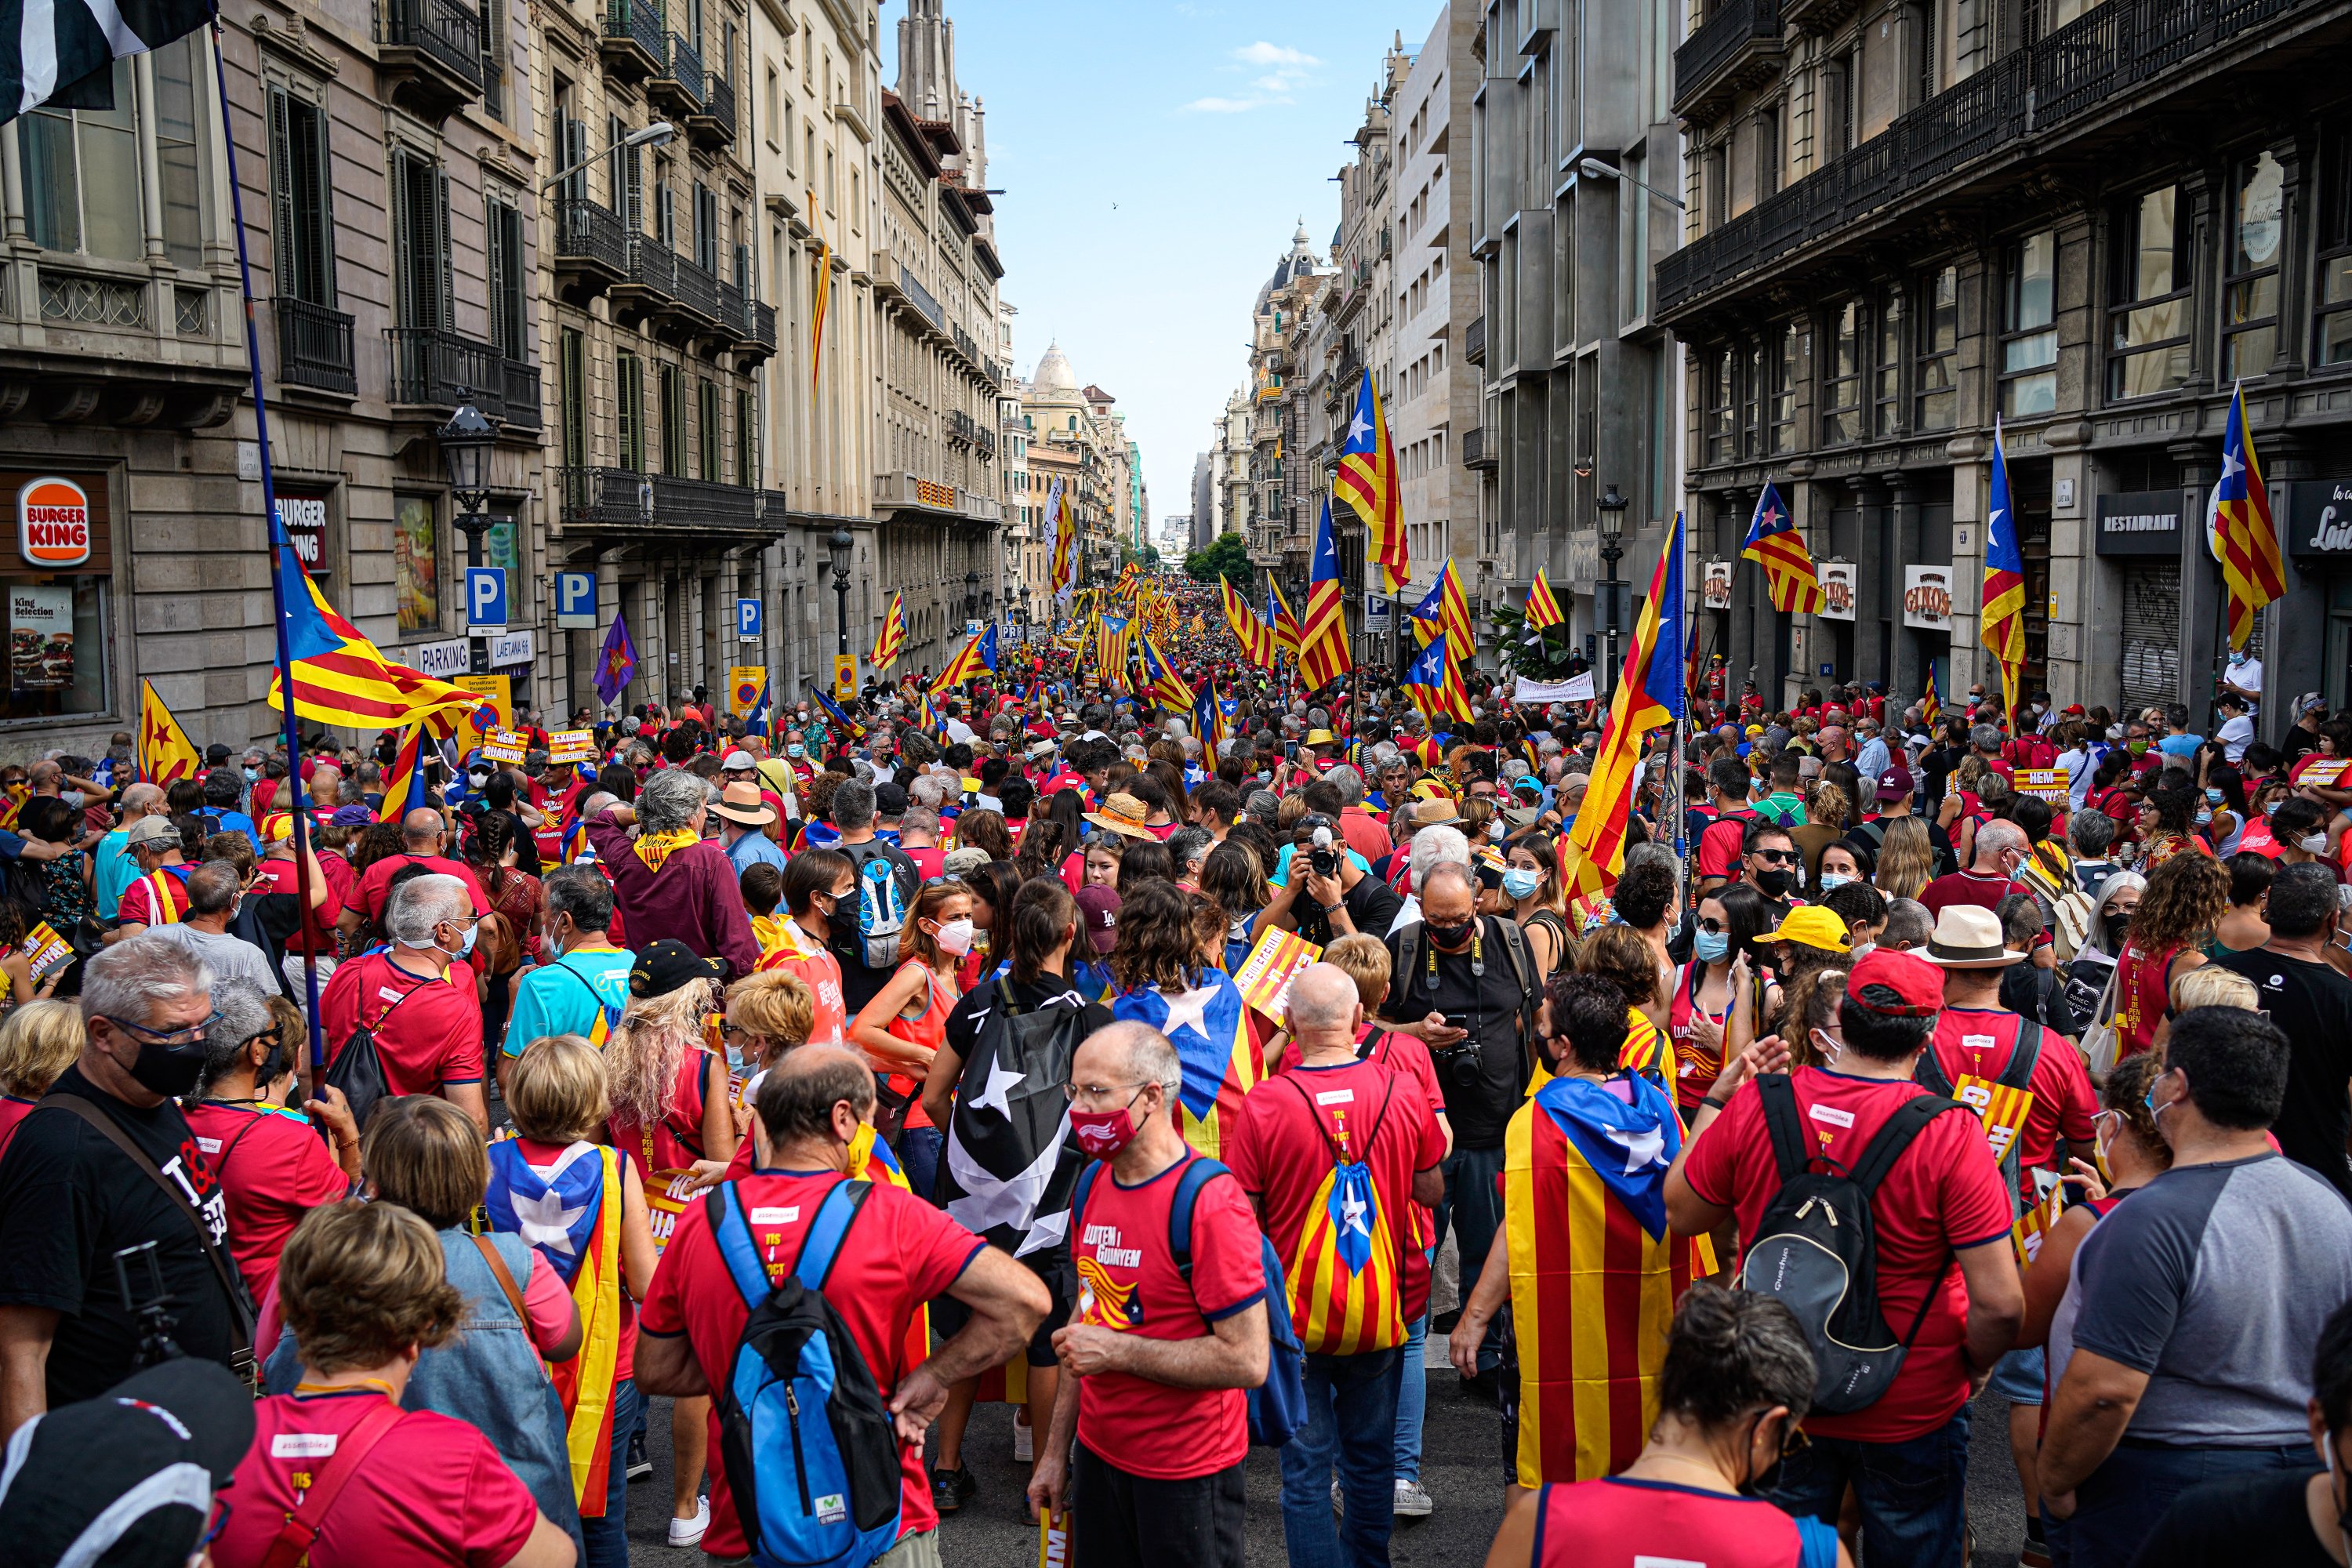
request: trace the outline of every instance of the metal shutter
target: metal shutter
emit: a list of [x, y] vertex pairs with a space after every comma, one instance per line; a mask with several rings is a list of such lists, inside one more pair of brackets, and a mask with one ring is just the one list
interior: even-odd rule
[[2180, 630], [2180, 568], [2177, 560], [2129, 563], [2123, 567], [2122, 658], [2121, 679], [2122, 704], [2126, 713], [2136, 713], [2150, 705], [2163, 706], [2178, 700]]

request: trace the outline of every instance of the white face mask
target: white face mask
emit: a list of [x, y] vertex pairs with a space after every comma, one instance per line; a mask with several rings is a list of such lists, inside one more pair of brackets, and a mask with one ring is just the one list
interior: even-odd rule
[[974, 943], [976, 930], [974, 922], [969, 918], [948, 922], [937, 927], [934, 934], [942, 950], [953, 956], [961, 957], [969, 953]]
[[1842, 1056], [1843, 1044], [1821, 1028], [1816, 1027], [1809, 1030], [1809, 1037], [1815, 1049], [1828, 1065], [1834, 1067]]
[[2306, 853], [2316, 855], [2323, 854], [2326, 851], [2326, 835], [2323, 833], [2305, 837], [2297, 842], [2297, 847]]

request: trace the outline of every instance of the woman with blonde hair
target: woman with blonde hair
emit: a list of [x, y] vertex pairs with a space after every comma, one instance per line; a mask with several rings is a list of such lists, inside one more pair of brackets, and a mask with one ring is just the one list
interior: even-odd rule
[[1822, 856], [1829, 846], [1842, 839], [1851, 826], [1852, 804], [1844, 789], [1827, 778], [1816, 778], [1809, 789], [1805, 822], [1789, 830], [1791, 840], [1802, 859], [1807, 889], [1818, 888]]
[[1874, 884], [1890, 901], [1897, 899], [1916, 900], [1935, 875], [1936, 853], [1927, 823], [1908, 815], [1887, 825], [1878, 858]]
[[2261, 1011], [2260, 993], [2253, 982], [2233, 972], [2211, 963], [2181, 971], [2171, 982], [2171, 1012], [2177, 1015], [2205, 1006], [2219, 1006], [2248, 1011]]
[[919, 1103], [930, 1064], [943, 1040], [946, 1018], [961, 995], [958, 973], [975, 939], [974, 900], [967, 884], [956, 879], [924, 885], [901, 928], [897, 971], [857, 1016], [851, 1028], [852, 1042], [887, 1079], [887, 1092], [880, 1106], [899, 1112], [899, 1126], [886, 1125], [916, 1194], [929, 1200], [944, 1135]]
[[1555, 839], [1547, 834], [1517, 841], [1509, 847], [1500, 890], [1509, 901], [1508, 915], [1527, 935], [1536, 974], [1545, 976], [1569, 970], [1572, 965], [1564, 896], [1558, 876]]
[[0, 1021], [0, 1153], [4, 1153], [15, 1130], [61, 1074], [78, 1059], [85, 1037], [79, 1008], [75, 1003], [45, 999], [20, 1004]]

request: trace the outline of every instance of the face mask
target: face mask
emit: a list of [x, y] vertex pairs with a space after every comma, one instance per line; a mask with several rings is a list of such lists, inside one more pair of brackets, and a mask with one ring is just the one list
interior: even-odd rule
[[84, 802], [84, 794], [77, 789], [61, 792], [61, 797], [69, 807], [80, 810]]
[[[478, 932], [478, 924], [467, 927], [458, 951], [451, 956], [455, 959], [462, 960], [469, 956], [474, 949]], [[448, 950], [440, 947], [436, 939], [435, 945], [436, 950], [446, 953]]]
[[1473, 922], [1465, 921], [1461, 922], [1449, 924], [1427, 924], [1426, 931], [1432, 942], [1441, 949], [1451, 951], [1458, 949], [1469, 942], [1473, 929]]
[[486, 787], [489, 776], [488, 773], [469, 771], [467, 774], [467, 784], [470, 788], [478, 792]]
[[1728, 954], [1729, 940], [1727, 932], [1710, 932], [1702, 931], [1695, 934], [1693, 954], [1702, 962], [1712, 964], [1723, 962]]
[[246, 780], [249, 783], [257, 782], [259, 777], [259, 772], [257, 768], [247, 767], [242, 770]]
[[2126, 746], [2128, 752], [2135, 756], [2144, 755], [2147, 751], [2148, 744], [2145, 740], [2134, 740], [2126, 742]]
[[2195, 815], [2194, 819], [2194, 824], [2200, 826], [2210, 823], [2214, 813], [2209, 808], [2200, 807]]
[[1106, 1111], [1072, 1111], [1069, 1122], [1072, 1132], [1084, 1151], [1093, 1158], [1109, 1160], [1136, 1138], [1139, 1130], [1131, 1115], [1132, 1099], [1129, 1104]]
[[2306, 853], [2315, 855], [2325, 854], [2326, 847], [2326, 837], [2325, 832], [2305, 837], [2297, 841], [2297, 847]]
[[265, 1093], [270, 1086], [289, 1075], [292, 1069], [282, 1044], [273, 1044], [270, 1054], [256, 1071], [255, 1081], [257, 1090]]
[[976, 928], [973, 921], [968, 918], [949, 922], [937, 928], [936, 938], [942, 950], [952, 956], [961, 957], [970, 952], [974, 942]]
[[1818, 887], [1824, 893], [1853, 881], [1853, 878], [1845, 874], [1831, 872], [1823, 872], [1819, 879]]
[[2156, 1123], [2159, 1136], [2163, 1135], [2160, 1120], [2162, 1110], [2169, 1108], [2173, 1102], [2168, 1102], [2164, 1106], [2158, 1107], [2154, 1100], [2154, 1086], [2152, 1082], [2150, 1087], [2144, 1096], [2144, 1104], [2149, 1111], [2152, 1122]]
[[1834, 1067], [1843, 1053], [1843, 1043], [1823, 1029], [1816, 1027], [1809, 1030], [1809, 1037], [1815, 1049], [1828, 1065]]
[[1769, 897], [1776, 898], [1786, 895], [1793, 882], [1792, 873], [1785, 869], [1767, 869], [1757, 874], [1757, 884], [1759, 889]]
[[803, 754], [804, 748], [802, 744], [796, 742], [788, 744], [786, 751], [788, 757], [798, 758]]
[[1538, 871], [1521, 868], [1510, 868], [1503, 873], [1502, 887], [1505, 893], [1516, 900], [1533, 895], [1540, 886], [1542, 877]]
[[2208, 787], [2205, 793], [2206, 800], [2214, 805], [2221, 805], [2225, 798], [2223, 791], [2218, 788]]
[[152, 1092], [174, 1100], [192, 1091], [202, 1075], [205, 1056], [205, 1045], [201, 1039], [170, 1046], [152, 1039], [142, 1039], [128, 1029], [121, 1031], [123, 1037], [138, 1043], [138, 1058], [127, 1069], [132, 1079]]

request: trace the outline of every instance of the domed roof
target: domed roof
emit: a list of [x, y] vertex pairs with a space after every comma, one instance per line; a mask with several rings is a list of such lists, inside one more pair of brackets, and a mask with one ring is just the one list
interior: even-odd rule
[[1049, 348], [1037, 363], [1032, 381], [1039, 393], [1059, 392], [1075, 394], [1077, 390], [1076, 379], [1066, 358], [1059, 349], [1057, 342], [1049, 343]]
[[1303, 222], [1303, 217], [1293, 236], [1293, 250], [1303, 250], [1311, 246], [1311, 237]]

